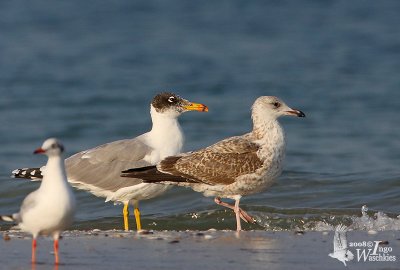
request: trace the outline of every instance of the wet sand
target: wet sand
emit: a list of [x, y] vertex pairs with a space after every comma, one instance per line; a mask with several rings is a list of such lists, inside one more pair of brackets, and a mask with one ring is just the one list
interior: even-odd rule
[[[96, 269], [116, 270], [121, 269], [188, 269], [192, 270], [201, 269], [317, 269], [346, 269], [342, 262], [327, 256], [333, 249], [333, 232], [278, 232], [252, 231], [242, 232], [238, 235], [232, 231], [177, 232], [169, 231], [158, 231], [142, 233], [115, 231], [103, 231], [96, 230], [88, 232], [76, 231], [63, 233], [63, 238], [60, 242], [61, 260], [59, 267], [53, 265], [52, 242], [51, 238], [43, 237], [39, 239], [37, 256], [38, 264], [33, 268], [30, 263], [31, 245], [31, 238], [26, 234], [15, 231], [2, 232], [3, 238], [0, 242], [0, 269]], [[385, 231], [372, 234], [365, 231], [349, 231], [348, 236], [348, 242], [376, 241], [389, 241], [381, 247], [389, 247], [393, 250], [390, 255], [396, 256], [396, 262], [357, 262], [357, 258], [347, 264], [349, 269], [400, 269], [400, 231]]]

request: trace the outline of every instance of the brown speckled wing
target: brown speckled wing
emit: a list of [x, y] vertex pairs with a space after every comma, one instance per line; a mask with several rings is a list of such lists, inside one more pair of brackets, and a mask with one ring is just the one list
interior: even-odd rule
[[160, 163], [158, 167], [162, 172], [185, 178], [196, 182], [205, 183], [210, 185], [225, 184], [223, 185], [234, 183], [235, 179], [239, 176], [252, 173], [262, 166], [263, 162], [258, 158], [257, 153], [259, 147], [258, 145], [240, 137], [234, 137], [222, 141], [204, 149], [182, 157], [171, 157], [164, 160]]

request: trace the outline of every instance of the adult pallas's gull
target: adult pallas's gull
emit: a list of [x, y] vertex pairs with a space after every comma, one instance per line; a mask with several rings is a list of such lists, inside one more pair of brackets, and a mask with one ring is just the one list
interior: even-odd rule
[[42, 147], [35, 150], [34, 154], [44, 154], [48, 156], [48, 161], [43, 172], [43, 179], [39, 188], [28, 195], [23, 202], [19, 212], [9, 216], [0, 216], [3, 221], [12, 221], [17, 222], [21, 230], [31, 233], [33, 235], [32, 248], [32, 263], [36, 263], [36, 239], [38, 235], [52, 235], [54, 240], [54, 248], [55, 264], [59, 264], [58, 241], [61, 232], [67, 228], [72, 224], [75, 208], [75, 198], [67, 181], [64, 168], [64, 163], [61, 155], [64, 149], [61, 143], [56, 139], [50, 138], [43, 143]]
[[[128, 217], [128, 207], [130, 203], [134, 205], [134, 211], [137, 229], [141, 230], [140, 214], [138, 206], [139, 201], [156, 197], [167, 190], [167, 186], [156, 184], [143, 183], [139, 178], [129, 181], [120, 177], [120, 172], [125, 169], [154, 165], [166, 157], [180, 153], [184, 142], [184, 137], [177, 118], [186, 111], [209, 111], [206, 105], [190, 102], [173, 93], [164, 92], [154, 96], [150, 106], [150, 112], [153, 125], [150, 131], [135, 138], [111, 142], [91, 149], [80, 152], [66, 159], [65, 164], [69, 182], [76, 188], [86, 190], [99, 197], [105, 197], [107, 201], [119, 202], [124, 204], [123, 213], [125, 230], [129, 230]], [[18, 169], [13, 171], [14, 176], [18, 178], [41, 178], [41, 169]]]
[[[239, 207], [240, 197], [263, 191], [272, 185], [275, 179], [281, 174], [283, 161], [285, 153], [285, 145], [284, 132], [276, 118], [286, 115], [305, 117], [303, 112], [289, 108], [285, 103], [276, 97], [270, 96], [262, 96], [257, 99], [252, 108], [253, 129], [250, 133], [225, 139], [211, 146], [194, 152], [168, 157], [160, 162], [157, 166], [150, 166], [142, 168], [135, 168], [121, 172], [123, 177], [141, 178], [147, 182], [163, 182], [183, 186], [187, 186], [198, 192], [202, 192], [206, 196], [215, 196], [215, 203], [233, 209], [236, 215], [237, 225], [237, 231], [241, 230], [240, 217], [246, 221], [252, 221], [251, 217]], [[230, 205], [221, 201], [220, 197], [235, 199], [235, 205]]]

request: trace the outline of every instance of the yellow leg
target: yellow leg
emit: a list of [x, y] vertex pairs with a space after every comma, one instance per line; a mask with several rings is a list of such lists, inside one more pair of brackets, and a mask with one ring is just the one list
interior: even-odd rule
[[140, 213], [139, 208], [135, 208], [134, 211], [135, 218], [136, 222], [137, 228], [138, 231], [142, 230], [141, 224]]
[[124, 203], [123, 213], [124, 223], [124, 230], [127, 231], [129, 230], [129, 220], [128, 222], [129, 211], [128, 206], [129, 208], [129, 203]]
[[137, 228], [138, 231], [142, 230], [141, 222], [140, 217], [140, 213], [138, 203], [138, 202], [137, 200], [134, 204], [134, 212]]

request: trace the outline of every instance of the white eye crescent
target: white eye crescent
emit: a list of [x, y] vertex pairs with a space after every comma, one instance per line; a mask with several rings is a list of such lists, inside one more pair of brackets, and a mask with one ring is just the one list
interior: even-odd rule
[[172, 96], [168, 98], [168, 102], [169, 102], [171, 103], [175, 101], [175, 97], [173, 96]]

